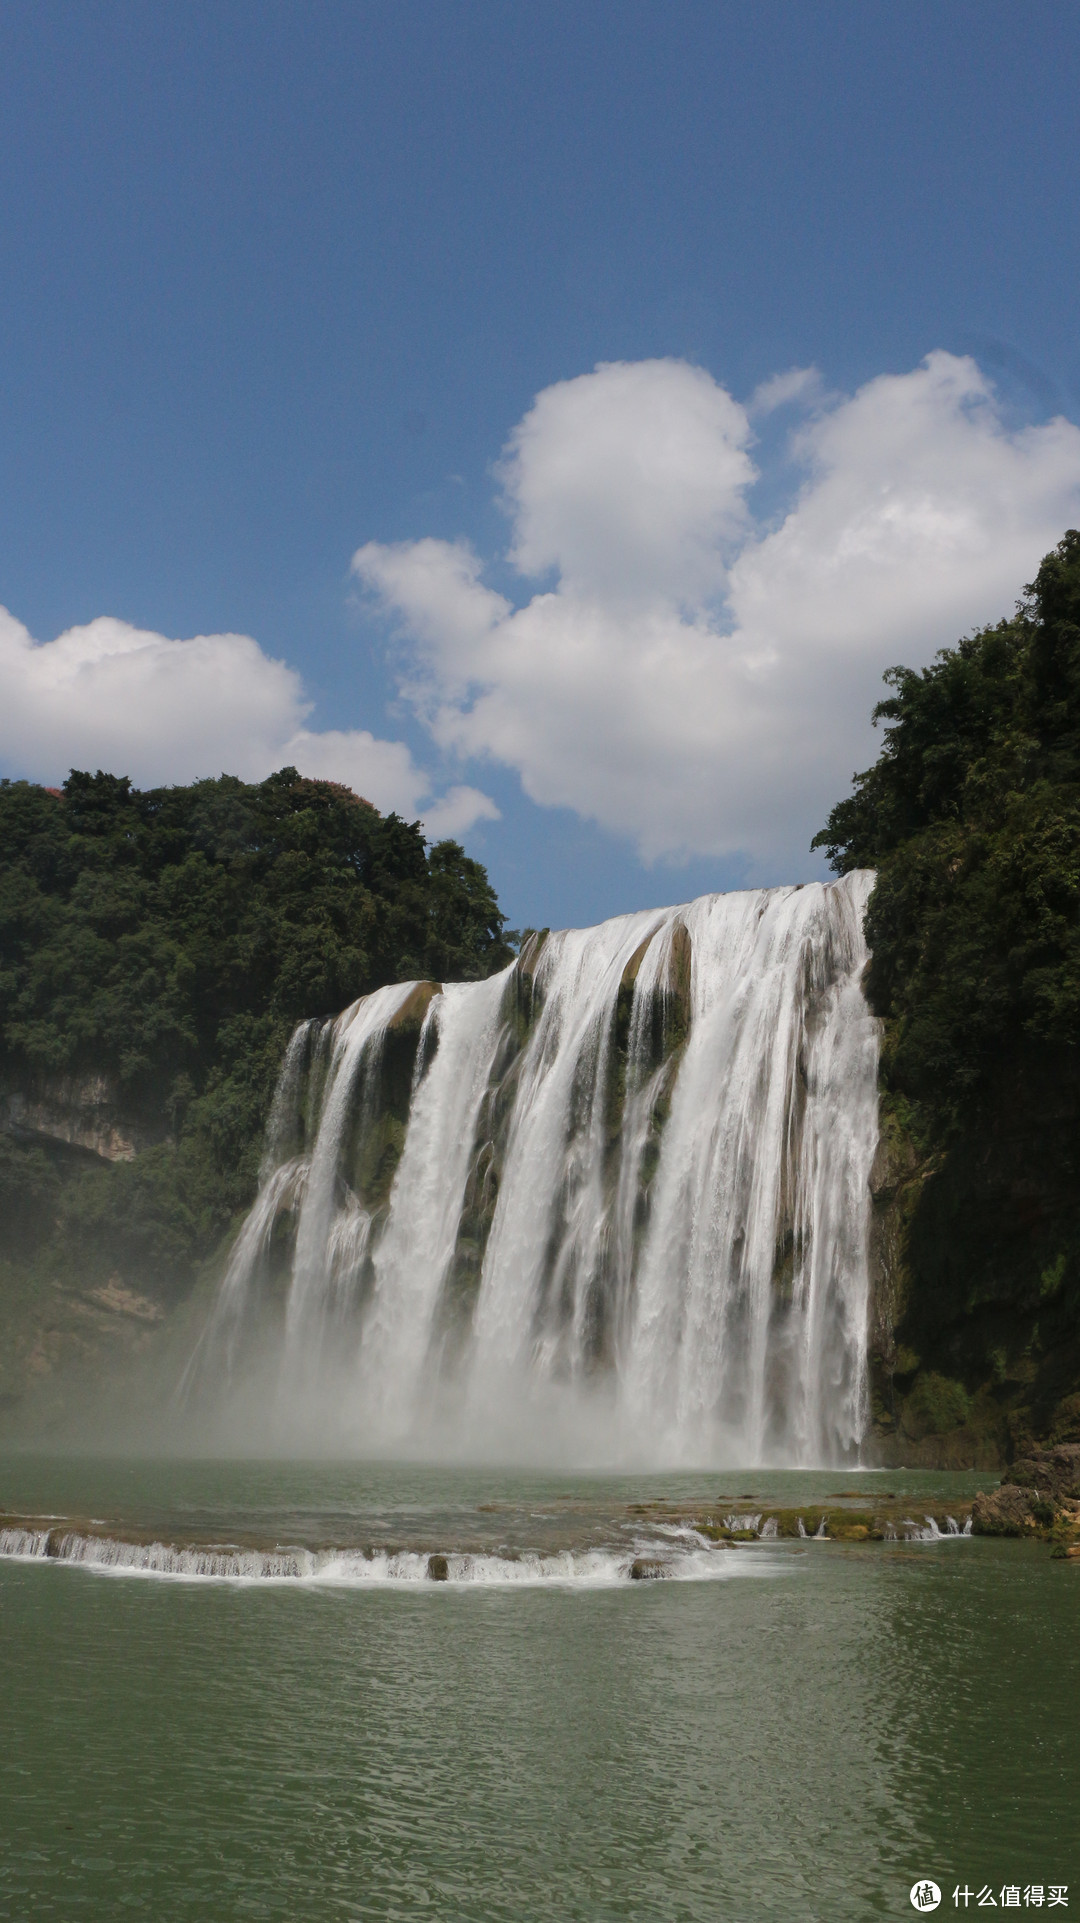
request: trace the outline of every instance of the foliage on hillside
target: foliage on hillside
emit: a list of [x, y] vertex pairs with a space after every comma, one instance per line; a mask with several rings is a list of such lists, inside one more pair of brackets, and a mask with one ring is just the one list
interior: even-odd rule
[[72, 773], [61, 794], [24, 782], [0, 783], [0, 1079], [9, 1094], [86, 1076], [106, 1077], [117, 1109], [146, 1146], [134, 1161], [107, 1166], [10, 1136], [0, 1137], [0, 1206], [5, 1256], [38, 1260], [50, 1274], [112, 1272], [181, 1287], [252, 1192], [263, 1123], [286, 1039], [298, 1019], [337, 1012], [357, 996], [395, 978], [482, 978], [510, 960], [503, 919], [484, 869], [451, 840], [426, 848], [419, 825], [385, 816], [336, 783], [305, 780], [288, 767], [257, 786], [229, 777], [143, 792], [111, 774]]
[[933, 1169], [909, 1224], [911, 1295], [907, 1323], [913, 1355], [942, 1357], [971, 1384], [988, 1370], [1000, 1389], [1010, 1382], [1046, 1412], [1078, 1372], [1077, 1325], [1080, 1314], [1080, 1201], [1077, 1146], [1080, 1123], [1080, 533], [1071, 530], [1043, 563], [1014, 616], [962, 640], [921, 673], [897, 667], [886, 676], [894, 691], [874, 712], [887, 726], [882, 752], [816, 838], [839, 871], [870, 865], [879, 871], [867, 916], [871, 1001], [887, 1022], [883, 1072], [888, 1107]]

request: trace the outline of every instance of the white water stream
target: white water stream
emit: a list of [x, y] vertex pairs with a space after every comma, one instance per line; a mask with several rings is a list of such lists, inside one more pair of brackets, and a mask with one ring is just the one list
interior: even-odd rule
[[877, 1140], [877, 1031], [862, 995], [862, 917], [873, 876], [857, 873], [834, 883], [716, 896], [530, 942], [514, 966], [484, 983], [382, 988], [331, 1023], [299, 1029], [284, 1063], [259, 1196], [241, 1234], [186, 1386], [239, 1387], [254, 1334], [275, 1348], [274, 1394], [283, 1419], [301, 1406], [337, 1435], [373, 1448], [421, 1450], [433, 1441], [465, 1451], [656, 1464], [718, 1462], [800, 1465], [853, 1458], [865, 1426], [869, 1175]]

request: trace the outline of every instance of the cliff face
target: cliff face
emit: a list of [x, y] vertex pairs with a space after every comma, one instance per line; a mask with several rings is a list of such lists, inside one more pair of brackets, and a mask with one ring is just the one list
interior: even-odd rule
[[1035, 1440], [1057, 1444], [1080, 1439], [1080, 1320], [1075, 1257], [1079, 1226], [1075, 1167], [1080, 1115], [1071, 1065], [1036, 1056], [1001, 1066], [981, 1122], [934, 1151], [918, 1140], [907, 1105], [887, 1088], [883, 1091], [881, 1139], [873, 1176], [871, 1368], [874, 1446], [883, 1463], [994, 1468], [1025, 1452]]
[[[1075, 1193], [1070, 1184], [1071, 1149], [1080, 1121], [1067, 1094], [1046, 1075], [1023, 1094], [1014, 1081], [996, 1127], [945, 1156], [920, 1145], [903, 1104], [885, 1090], [872, 1181], [870, 1363], [872, 1422], [868, 1454], [886, 1465], [992, 1469], [1024, 1456], [1034, 1441], [1053, 1445], [1080, 1440], [1080, 1369], [1075, 1310], [1058, 1250], [1075, 1234]], [[0, 1258], [5, 1340], [0, 1346], [0, 1420], [31, 1404], [39, 1418], [58, 1416], [81, 1385], [115, 1383], [119, 1394], [156, 1351], [183, 1343], [224, 1261], [225, 1249], [209, 1252], [190, 1288], [177, 1293], [144, 1284], [134, 1265], [104, 1265], [91, 1257], [73, 1270], [53, 1247], [54, 1260]], [[135, 1117], [123, 1115], [106, 1076], [39, 1085], [31, 1096], [7, 1092], [0, 1141], [21, 1150], [23, 1186], [27, 1168], [49, 1171], [48, 1205], [54, 1212], [96, 1172], [107, 1182], [111, 1163], [130, 1166], [157, 1146]], [[386, 1149], [372, 1178], [382, 1202], [399, 1155], [423, 1006], [402, 1010], [383, 1060]], [[463, 1223], [451, 1298], [473, 1290], [499, 1184], [498, 1154], [476, 1164]], [[663, 1055], [680, 1047], [680, 1000], [672, 995], [663, 1001]], [[516, 982], [523, 1034], [529, 1020], [529, 949]], [[9, 1205], [4, 1225], [9, 1247], [19, 1227]]]
[[[907, 1106], [886, 1088], [882, 1096], [879, 1146], [872, 1173], [870, 1354], [873, 1421], [869, 1452], [884, 1464], [991, 1468], [1024, 1455], [1034, 1440], [1055, 1444], [1080, 1438], [1080, 1370], [1075, 1309], [1062, 1256], [1077, 1231], [1071, 1155], [1080, 1125], [1070, 1087], [1045, 1062], [1039, 1075], [1005, 1071], [995, 1119], [981, 1134], [934, 1153], [918, 1140]], [[200, 1313], [226, 1253], [211, 1246], [189, 1286], [163, 1290], [158, 1272], [147, 1285], [136, 1259], [118, 1262], [54, 1234], [79, 1194], [139, 1178], [162, 1152], [175, 1157], [175, 1144], [158, 1142], [137, 1116], [125, 1115], [107, 1075], [38, 1081], [30, 1092], [5, 1092], [0, 1153], [14, 1154], [20, 1194], [4, 1208], [8, 1259], [0, 1262], [5, 1337], [0, 1349], [0, 1413], [32, 1405], [40, 1417], [59, 1414], [79, 1384], [115, 1382], [118, 1393], [158, 1350], [182, 1341], [193, 1314]], [[356, 1171], [355, 1182], [372, 1205], [382, 1204], [399, 1156], [424, 1007], [435, 988], [427, 983], [401, 1012], [386, 1043], [381, 1073], [385, 1140], [377, 1169]], [[504, 1117], [495, 1116], [494, 1148], [476, 1161], [457, 1253], [452, 1301], [473, 1291], [498, 1189]], [[677, 1064], [686, 1024], [681, 976], [657, 1002], [658, 1056]], [[530, 1029], [535, 937], [515, 973], [508, 1062]], [[55, 1225], [51, 1243], [19, 1236], [19, 1209], [38, 1212], [39, 1230]], [[628, 1020], [630, 970], [613, 1040], [621, 1060]]]
[[109, 1228], [96, 1248], [94, 1216], [112, 1189], [122, 1188], [121, 1211], [131, 1203], [145, 1171], [136, 1165], [148, 1155], [176, 1155], [163, 1123], [126, 1109], [110, 1074], [27, 1075], [21, 1088], [9, 1073], [0, 1101], [0, 1424], [32, 1406], [37, 1427], [50, 1425], [82, 1390], [120, 1394], [164, 1334], [177, 1301], [165, 1275], [149, 1287], [134, 1278], [134, 1264], [117, 1265]]
[[124, 1107], [113, 1079], [103, 1072], [71, 1075], [36, 1075], [28, 1078], [23, 1086], [0, 1087], [0, 1130], [20, 1142], [45, 1146], [59, 1145], [82, 1150], [104, 1162], [132, 1161], [140, 1151], [170, 1137], [166, 1125], [159, 1120], [157, 1126]]

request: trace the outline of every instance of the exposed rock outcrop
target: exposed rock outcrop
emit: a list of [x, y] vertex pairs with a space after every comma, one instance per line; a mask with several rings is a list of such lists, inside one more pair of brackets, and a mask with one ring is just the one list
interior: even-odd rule
[[108, 1162], [132, 1160], [154, 1138], [122, 1113], [109, 1079], [101, 1074], [78, 1077], [59, 1077], [39, 1080], [27, 1089], [9, 1090], [0, 1097], [0, 1129], [20, 1137], [60, 1143], [90, 1152]]
[[634, 1559], [629, 1566], [629, 1578], [634, 1581], [640, 1581], [662, 1579], [669, 1575], [669, 1567], [661, 1559], [640, 1556]]
[[1033, 1448], [1024, 1456], [1015, 1461], [1009, 1471], [1008, 1482], [1031, 1491], [1036, 1498], [1048, 1499], [1056, 1503], [1068, 1500], [1080, 1500], [1080, 1443], [1067, 1443], [1045, 1448]]
[[1054, 1534], [1064, 1539], [1080, 1528], [1080, 1444], [1066, 1444], [1048, 1448], [1034, 1448], [1010, 1467], [999, 1489], [976, 1496], [973, 1505], [973, 1533], [996, 1536], [1021, 1536], [1027, 1533]]
[[981, 1535], [1004, 1536], [1018, 1536], [1036, 1527], [1035, 1498], [1032, 1491], [1005, 1482], [998, 1490], [978, 1494], [973, 1501], [973, 1533]]

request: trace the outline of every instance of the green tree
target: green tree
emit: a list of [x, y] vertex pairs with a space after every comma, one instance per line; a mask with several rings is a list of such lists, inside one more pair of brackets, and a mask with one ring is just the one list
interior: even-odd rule
[[0, 782], [0, 1080], [9, 1097], [70, 1077], [105, 1076], [119, 1111], [150, 1146], [129, 1168], [41, 1167], [41, 1150], [7, 1139], [2, 1182], [26, 1199], [8, 1215], [10, 1242], [24, 1248], [33, 1222], [52, 1221], [56, 1261], [156, 1268], [179, 1283], [252, 1193], [263, 1124], [287, 1036], [300, 1019], [337, 1013], [354, 998], [390, 981], [418, 977], [480, 979], [511, 960], [503, 919], [485, 870], [451, 840], [426, 846], [420, 825], [385, 815], [337, 783], [307, 780], [290, 767], [253, 786], [231, 777], [145, 791], [112, 774], [72, 771], [61, 793], [25, 782]]
[[867, 992], [884, 1025], [882, 1076], [887, 1126], [900, 1129], [922, 1158], [923, 1179], [907, 1230], [910, 1298], [901, 1338], [911, 1350], [975, 1384], [990, 1374], [1000, 1395], [1030, 1395], [1042, 1421], [1080, 1385], [1080, 576], [1080, 532], [1070, 531], [1043, 562], [1012, 617], [963, 639], [922, 672], [897, 667], [885, 677], [893, 692], [874, 711], [886, 728], [881, 754], [815, 838], [838, 871], [871, 866], [877, 871], [865, 926], [872, 954]]
[[860, 865], [878, 869], [866, 925], [873, 956], [869, 985], [874, 1006], [895, 1024], [889, 1059], [893, 1081], [919, 1100], [935, 1133], [955, 1127], [1007, 1052], [1034, 1042], [1053, 1048], [1064, 1071], [1075, 1076], [1080, 1039], [1080, 533], [1072, 530], [1045, 560], [1014, 616], [943, 651], [926, 671], [893, 668], [885, 678], [896, 691], [874, 711], [888, 728], [879, 762], [855, 779], [854, 795], [836, 805], [813, 846], [824, 846], [839, 873]]

